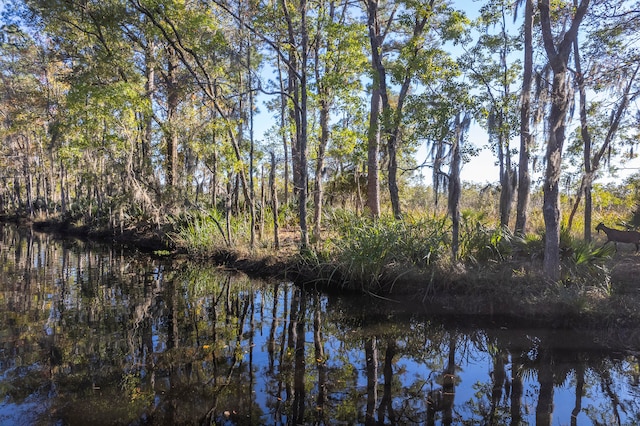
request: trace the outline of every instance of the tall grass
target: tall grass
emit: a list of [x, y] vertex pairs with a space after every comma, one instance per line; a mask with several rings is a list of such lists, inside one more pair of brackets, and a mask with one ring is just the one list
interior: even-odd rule
[[202, 211], [182, 215], [173, 219], [175, 231], [169, 235], [172, 241], [179, 247], [183, 248], [191, 254], [201, 256], [214, 253], [219, 250], [229, 246], [228, 238], [225, 232], [224, 223], [224, 219], [221, 213], [214, 209], [210, 210]]
[[374, 291], [382, 287], [385, 274], [389, 269], [400, 270], [404, 267], [410, 268], [425, 269], [433, 265], [445, 256], [448, 238], [448, 228], [445, 220], [414, 219], [410, 218], [400, 221], [387, 216], [377, 220], [344, 212], [335, 213], [330, 221], [336, 235], [332, 242], [332, 257], [343, 278], [350, 282], [351, 287], [359, 286]]
[[460, 248], [459, 259], [465, 263], [475, 265], [492, 261], [501, 262], [512, 256], [517, 245], [516, 238], [509, 229], [501, 227], [493, 228], [489, 226], [483, 221], [483, 217], [475, 215], [469, 212], [463, 212], [461, 219]]

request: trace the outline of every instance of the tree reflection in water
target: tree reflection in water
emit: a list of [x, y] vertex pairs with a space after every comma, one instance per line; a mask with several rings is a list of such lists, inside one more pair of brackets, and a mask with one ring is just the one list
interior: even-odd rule
[[[437, 317], [394, 303], [388, 304], [359, 297], [331, 297], [286, 283], [263, 283], [207, 265], [167, 261], [147, 255], [114, 250], [75, 241], [57, 241], [46, 235], [22, 234], [5, 225], [0, 240], [0, 388], [4, 397], [0, 406], [0, 424], [341, 424], [391, 425], [396, 424], [632, 424], [640, 422], [638, 357], [639, 337], [636, 330], [599, 330], [588, 332], [528, 329], [499, 319]], [[623, 332], [625, 340], [611, 338]]]

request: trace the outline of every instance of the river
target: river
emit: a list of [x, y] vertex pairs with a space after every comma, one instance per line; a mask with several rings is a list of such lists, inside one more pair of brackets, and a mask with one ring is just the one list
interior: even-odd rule
[[640, 424], [640, 348], [616, 342], [613, 330], [580, 331], [558, 328], [543, 328], [505, 319], [456, 315], [430, 315], [427, 309], [409, 309], [405, 304], [360, 296], [331, 296], [287, 282], [265, 282], [209, 264], [175, 260], [95, 243], [64, 239], [0, 225], [0, 425], [126, 425], [224, 424], [229, 425], [342, 424], [543, 425]]

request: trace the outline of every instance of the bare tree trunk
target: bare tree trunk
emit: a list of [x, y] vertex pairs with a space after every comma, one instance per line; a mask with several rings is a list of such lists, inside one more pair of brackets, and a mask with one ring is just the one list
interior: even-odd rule
[[[581, 127], [581, 135], [583, 142], [583, 162], [584, 172], [578, 192], [568, 220], [568, 230], [572, 230], [573, 218], [576, 213], [583, 194], [585, 195], [584, 234], [585, 241], [591, 241], [591, 182], [589, 182], [589, 177], [592, 173], [591, 160], [591, 155], [592, 143], [587, 121], [586, 92], [582, 71], [577, 33], [573, 43], [574, 61], [576, 67], [575, 72], [579, 94], [579, 111]], [[589, 204], [589, 211], [587, 214], [587, 209], [586, 204]]]
[[[301, 236], [301, 250], [306, 250], [309, 244], [309, 239], [306, 214], [307, 214], [308, 180], [307, 163], [308, 113], [307, 109], [308, 98], [307, 75], [309, 37], [307, 25], [307, 0], [299, 0], [298, 11], [300, 16], [299, 33], [295, 29], [286, 2], [282, 0], [282, 9], [287, 23], [290, 46], [288, 69], [289, 73], [289, 93], [292, 93], [293, 104], [290, 111], [296, 128], [296, 141], [292, 145], [292, 153], [294, 169], [294, 190], [297, 194], [298, 200], [299, 223]], [[296, 52], [294, 48], [297, 44], [298, 35], [300, 39], [299, 47]], [[299, 55], [301, 63], [298, 65], [296, 59]]]
[[453, 260], [456, 261], [459, 255], [459, 239], [460, 217], [460, 206], [461, 184], [460, 174], [462, 162], [462, 145], [463, 135], [471, 119], [467, 116], [461, 121], [459, 112], [456, 117], [455, 134], [451, 151], [451, 161], [448, 191], [448, 208], [452, 223], [452, 239], [451, 243], [452, 255]]
[[380, 217], [380, 202], [378, 154], [381, 136], [381, 129], [380, 114], [382, 110], [387, 111], [389, 104], [386, 83], [386, 72], [382, 59], [382, 42], [384, 37], [378, 15], [379, 9], [378, 0], [366, 0], [368, 33], [371, 49], [371, 62], [373, 70], [372, 94], [368, 136], [368, 168], [367, 205], [373, 217]]
[[279, 78], [281, 95], [280, 102], [280, 124], [284, 154], [284, 200], [285, 206], [289, 201], [288, 197], [289, 191], [289, 150], [286, 133], [284, 130], [286, 127], [286, 122], [287, 100], [280, 63], [281, 59], [279, 54], [277, 57]]
[[560, 195], [559, 185], [562, 162], [562, 150], [565, 139], [565, 122], [569, 104], [567, 75], [569, 54], [579, 26], [586, 13], [590, 0], [582, 0], [576, 10], [570, 27], [556, 48], [555, 38], [551, 28], [551, 18], [549, 0], [541, 0], [539, 4], [543, 41], [553, 73], [552, 94], [552, 102], [548, 125], [549, 131], [546, 158], [547, 163], [544, 186], [543, 216], [545, 223], [545, 244], [543, 266], [543, 272], [548, 279], [555, 281], [560, 280], [560, 220], [561, 216], [559, 199]]
[[300, 69], [300, 119], [299, 142], [301, 189], [299, 196], [299, 217], [301, 236], [301, 249], [306, 250], [309, 244], [309, 239], [306, 216], [307, 212], [308, 179], [307, 164], [308, 113], [307, 108], [308, 104], [307, 99], [308, 95], [307, 78], [307, 61], [309, 38], [307, 26], [307, 0], [300, 0], [301, 28], [301, 51], [302, 63]]
[[314, 209], [314, 228], [313, 233], [315, 241], [321, 241], [321, 236], [322, 207], [324, 188], [322, 178], [322, 174], [324, 166], [324, 160], [326, 148], [329, 138], [329, 104], [326, 99], [320, 99], [320, 126], [321, 130], [320, 139], [318, 143], [318, 147], [315, 174]]
[[[61, 212], [62, 214], [66, 213], [67, 209], [68, 200], [67, 199], [67, 192], [65, 174], [66, 174], [65, 167], [60, 160], [60, 168], [59, 172], [60, 180], [60, 190]], [[17, 202], [20, 202], [19, 198]]]
[[276, 168], [275, 153], [271, 151], [271, 168], [270, 172], [269, 183], [271, 191], [271, 196], [273, 215], [274, 237], [274, 246], [276, 249], [280, 249], [279, 236], [279, 223], [278, 218], [279, 212], [278, 199], [276, 187], [275, 182]]
[[565, 136], [565, 119], [568, 105], [566, 71], [554, 72], [552, 95], [553, 102], [550, 114], [550, 132], [548, 137], [546, 158], [547, 164], [545, 176], [543, 204], [543, 215], [545, 223], [545, 244], [543, 270], [546, 276], [554, 281], [560, 279], [560, 228], [561, 222], [560, 199], [560, 180], [562, 161], [562, 152]]
[[[292, 178], [293, 188], [292, 187], [293, 198], [298, 197], [301, 186], [302, 188], [301, 179], [299, 141], [300, 118], [296, 111], [300, 104], [300, 95], [299, 82], [296, 75], [298, 71], [298, 67], [297, 52], [292, 48], [289, 52], [288, 87], [287, 86], [288, 98], [292, 100], [289, 104], [289, 114], [290, 120], [294, 125], [295, 131], [291, 133], [291, 139], [290, 143], [292, 162]], [[293, 34], [290, 37], [291, 43], [294, 43], [295, 38]], [[290, 31], [294, 31], [291, 27]]]
[[153, 135], [153, 98], [155, 91], [155, 79], [154, 44], [151, 40], [145, 50], [145, 75], [146, 79], [145, 86], [148, 105], [144, 118], [145, 122], [145, 128], [139, 155], [138, 168], [141, 177], [146, 181], [152, 177], [151, 150]]
[[[388, 185], [393, 214], [396, 219], [400, 219], [402, 216], [397, 179], [397, 172], [398, 168], [397, 159], [397, 155], [398, 145], [400, 141], [400, 129], [402, 125], [402, 115], [404, 103], [410, 87], [412, 79], [412, 74], [410, 70], [407, 70], [400, 89], [395, 110], [393, 114], [392, 128], [388, 129], [387, 148], [389, 161], [388, 168]], [[380, 87], [382, 98], [383, 111], [391, 113], [392, 111], [388, 98], [386, 83], [383, 86], [382, 81], [386, 76], [380, 55], [375, 55], [376, 59], [374, 66], [381, 80]], [[416, 17], [413, 30], [413, 35], [417, 36], [423, 33], [428, 20], [428, 16]], [[432, 8], [434, 0], [429, 1], [429, 9]], [[412, 52], [416, 57], [418, 53], [418, 47]], [[372, 42], [372, 51], [374, 46]]]
[[225, 203], [225, 221], [226, 227], [227, 241], [230, 245], [232, 244], [231, 221], [233, 200], [232, 187], [232, 179], [233, 177], [231, 173], [229, 173], [227, 184], [227, 191]]
[[[211, 177], [211, 181], [210, 186], [212, 207], [217, 208], [218, 200], [218, 165], [217, 150], [214, 150], [211, 168], [210, 167]], [[215, 144], [215, 134], [213, 138]]]
[[389, 161], [388, 170], [388, 185], [393, 214], [396, 219], [401, 219], [402, 215], [401, 207], [400, 205], [399, 190], [397, 182], [397, 138], [393, 137], [388, 141], [387, 148]]
[[516, 213], [515, 234], [526, 234], [530, 194], [531, 179], [529, 171], [530, 151], [533, 144], [533, 136], [530, 129], [531, 107], [530, 101], [533, 69], [533, 27], [534, 21], [533, 4], [533, 0], [526, 0], [524, 23], [524, 56], [523, 79], [521, 98], [520, 146], [518, 176], [517, 204]]
[[177, 76], [178, 60], [175, 50], [172, 46], [167, 46], [168, 59], [167, 78], [167, 121], [168, 131], [166, 135], [167, 152], [166, 165], [166, 175], [167, 173], [166, 184], [171, 188], [175, 188], [177, 184], [178, 158], [177, 150], [178, 142], [178, 135], [176, 127], [177, 123], [177, 113], [179, 101], [178, 92], [178, 80]]
[[261, 164], [260, 179], [260, 201], [259, 224], [259, 230], [258, 237], [261, 242], [264, 235], [265, 215], [265, 211], [266, 211], [265, 207], [267, 200], [266, 201], [265, 164], [263, 163]]
[[369, 121], [368, 140], [367, 177], [367, 206], [371, 215], [375, 218], [380, 217], [380, 195], [379, 172], [379, 165], [378, 161], [380, 141], [380, 125], [379, 121], [380, 109], [380, 97], [379, 88], [373, 87], [371, 97], [371, 105]]
[[250, 142], [249, 163], [249, 187], [250, 199], [248, 200], [250, 211], [250, 247], [254, 249], [256, 237], [256, 210], [255, 206], [254, 163], [254, 151], [255, 147], [254, 134], [254, 102], [253, 91], [251, 85], [251, 73], [252, 69], [251, 48], [251, 37], [248, 35], [249, 39], [247, 43], [247, 66], [248, 70], [247, 81], [247, 87], [249, 95], [249, 103], [248, 107], [249, 111], [249, 138]]

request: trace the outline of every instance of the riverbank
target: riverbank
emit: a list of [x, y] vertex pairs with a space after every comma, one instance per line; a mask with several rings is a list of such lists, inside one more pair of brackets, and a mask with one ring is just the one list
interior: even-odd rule
[[62, 238], [73, 237], [114, 244], [179, 261], [209, 262], [259, 278], [291, 281], [301, 286], [311, 287], [330, 293], [349, 293], [397, 303], [400, 309], [429, 312], [439, 315], [467, 315], [471, 317], [505, 317], [541, 323], [554, 327], [598, 328], [609, 327], [626, 328], [640, 320], [640, 284], [635, 280], [640, 274], [640, 258], [630, 249], [622, 248], [605, 262], [607, 281], [588, 284], [568, 281], [560, 283], [548, 283], [541, 277], [538, 259], [517, 258], [498, 263], [451, 266], [447, 269], [439, 268], [422, 269], [406, 264], [386, 265], [379, 276], [378, 291], [354, 285], [337, 265], [322, 261], [313, 255], [305, 256], [300, 254], [295, 236], [291, 231], [281, 240], [283, 244], [278, 251], [266, 248], [251, 251], [220, 249], [203, 257], [194, 258], [183, 248], [176, 246], [165, 229], [125, 229], [114, 231], [99, 231], [80, 226], [52, 221], [30, 221], [19, 218], [1, 217], [0, 221], [14, 223], [20, 227], [56, 235]]

